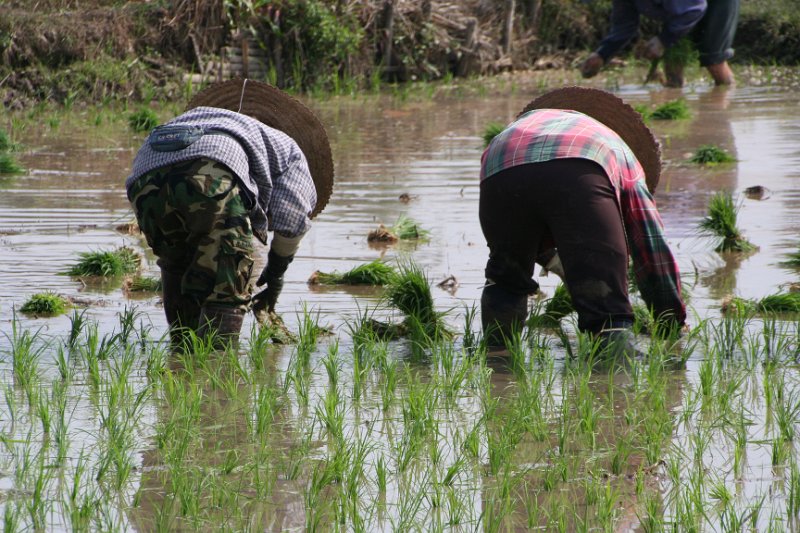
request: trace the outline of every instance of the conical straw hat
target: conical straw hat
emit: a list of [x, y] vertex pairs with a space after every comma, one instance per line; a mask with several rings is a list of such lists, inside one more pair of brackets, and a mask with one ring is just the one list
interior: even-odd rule
[[561, 109], [578, 111], [592, 117], [605, 125], [618, 134], [631, 149], [644, 169], [647, 186], [650, 192], [654, 193], [659, 182], [661, 173], [661, 152], [660, 145], [650, 129], [646, 126], [640, 113], [620, 98], [606, 91], [587, 87], [573, 86], [553, 90], [531, 101], [519, 115], [537, 109]]
[[296, 99], [272, 85], [247, 79], [233, 79], [227, 81], [215, 83], [195, 95], [188, 104], [187, 109], [204, 106], [220, 108], [242, 113], [285, 133], [296, 142], [306, 157], [317, 194], [317, 203], [310, 216], [314, 217], [324, 209], [331, 195], [334, 181], [334, 167], [328, 137], [322, 124], [312, 111]]

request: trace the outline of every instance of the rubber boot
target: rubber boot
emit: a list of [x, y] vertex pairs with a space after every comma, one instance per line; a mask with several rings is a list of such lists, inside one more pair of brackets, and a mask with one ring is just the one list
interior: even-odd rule
[[599, 343], [598, 352], [603, 359], [613, 360], [628, 359], [644, 359], [644, 354], [635, 347], [635, 336], [630, 327], [617, 327], [602, 330], [596, 335]]
[[162, 298], [164, 310], [169, 328], [172, 350], [180, 350], [184, 348], [190, 330], [196, 330], [199, 324], [200, 308], [197, 302], [181, 293], [181, 287], [182, 275], [162, 270]]
[[515, 332], [520, 331], [524, 325], [528, 315], [527, 300], [527, 295], [513, 293], [495, 284], [487, 285], [483, 289], [481, 300], [481, 313], [484, 336], [488, 350], [493, 351], [505, 348], [506, 341], [512, 338]]
[[215, 349], [223, 349], [227, 346], [235, 346], [238, 342], [240, 332], [243, 322], [245, 312], [241, 309], [234, 307], [216, 304], [206, 303], [201, 309], [199, 325], [197, 332], [198, 336], [213, 336]]

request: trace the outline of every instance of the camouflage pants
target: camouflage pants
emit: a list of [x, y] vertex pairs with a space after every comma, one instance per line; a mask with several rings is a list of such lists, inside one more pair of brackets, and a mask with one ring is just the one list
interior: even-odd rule
[[226, 166], [208, 159], [199, 158], [154, 170], [140, 177], [133, 185], [129, 194], [140, 228], [157, 258], [163, 273], [181, 276], [181, 294], [197, 302], [198, 307], [208, 303], [230, 306], [245, 309], [249, 303], [252, 287], [250, 280], [253, 264], [252, 226], [236, 179]]

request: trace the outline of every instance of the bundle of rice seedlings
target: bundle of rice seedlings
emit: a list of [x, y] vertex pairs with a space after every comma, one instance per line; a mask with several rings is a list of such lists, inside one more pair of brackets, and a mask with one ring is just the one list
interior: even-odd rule
[[16, 160], [11, 154], [7, 153], [0, 153], [0, 174], [15, 174], [24, 172], [25, 170]]
[[429, 232], [423, 229], [412, 219], [402, 214], [391, 228], [387, 228], [382, 223], [379, 227], [368, 234], [368, 242], [380, 242], [393, 243], [399, 240], [422, 240], [427, 239]]
[[157, 126], [159, 122], [158, 117], [152, 109], [146, 107], [142, 107], [129, 115], [128, 122], [131, 129], [135, 132], [148, 132]]
[[684, 99], [679, 99], [667, 102], [656, 107], [650, 114], [650, 118], [657, 120], [677, 120], [686, 119], [690, 117], [689, 109]]
[[732, 297], [725, 300], [722, 305], [722, 311], [726, 314], [735, 314], [739, 315], [754, 314], [758, 313], [763, 314], [795, 314], [800, 313], [800, 292], [789, 292], [787, 293], [776, 293], [757, 300], [745, 299], [738, 297]]
[[781, 265], [793, 268], [800, 268], [800, 250], [786, 255], [789, 258], [785, 261], [781, 262]]
[[128, 292], [160, 292], [162, 289], [162, 283], [160, 278], [136, 275], [127, 279], [122, 289]]
[[392, 226], [391, 230], [400, 240], [421, 239], [425, 239], [429, 235], [429, 231], [422, 229], [416, 221], [402, 214], [398, 219], [396, 223]]
[[429, 282], [425, 274], [419, 266], [410, 261], [400, 265], [397, 274], [390, 280], [384, 297], [389, 304], [398, 309], [405, 315], [407, 323], [417, 323], [422, 326], [429, 337], [433, 338], [449, 332], [443, 320], [443, 313], [436, 312]]
[[495, 137], [502, 132], [506, 128], [503, 124], [496, 122], [491, 122], [486, 126], [482, 135], [482, 138], [484, 142], [484, 148], [488, 146]]
[[65, 313], [70, 304], [68, 299], [55, 293], [49, 292], [33, 294], [27, 302], [20, 308], [21, 312], [39, 316], [57, 316]]
[[726, 151], [714, 145], [701, 145], [696, 151], [690, 160], [694, 163], [709, 166], [713, 166], [724, 163], [734, 162], [737, 160]]
[[348, 271], [341, 273], [337, 271], [329, 273], [317, 271], [314, 272], [308, 282], [310, 284], [314, 284], [333, 285], [338, 284], [383, 286], [389, 283], [392, 278], [396, 273], [392, 267], [379, 260], [376, 260], [371, 262], [362, 264], [355, 267]]
[[[570, 296], [566, 286], [562, 283], [557, 286], [552, 297], [540, 304], [528, 320], [528, 327], [534, 327], [557, 328], [560, 326], [560, 320], [574, 311]], [[537, 311], [543, 307], [542, 312]]]
[[88, 276], [115, 277], [136, 272], [139, 268], [141, 259], [137, 253], [132, 249], [128, 247], [123, 247], [110, 251], [102, 251], [81, 253], [79, 262], [71, 267], [66, 273], [71, 276], [75, 276], [79, 277]]
[[731, 193], [722, 191], [715, 194], [710, 198], [707, 216], [701, 221], [699, 226], [701, 231], [719, 238], [721, 243], [714, 249], [718, 252], [736, 251], [741, 252], [753, 251], [757, 248], [744, 238], [737, 226], [737, 217], [738, 209]]

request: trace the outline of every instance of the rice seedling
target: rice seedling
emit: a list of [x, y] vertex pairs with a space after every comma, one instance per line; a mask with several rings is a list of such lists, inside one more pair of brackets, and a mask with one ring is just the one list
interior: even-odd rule
[[25, 172], [25, 168], [20, 165], [16, 160], [12, 154], [8, 153], [0, 153], [0, 174], [17, 174]]
[[541, 304], [536, 306], [528, 319], [528, 327], [559, 328], [561, 319], [575, 311], [574, 310], [569, 292], [563, 283], [557, 286], [552, 297], [548, 299], [544, 302], [542, 312], [537, 312], [541, 308]]
[[487, 124], [483, 132], [482, 137], [484, 144], [484, 148], [488, 147], [492, 140], [505, 129], [505, 125], [501, 123], [497, 122], [491, 122]]
[[14, 150], [15, 146], [7, 132], [4, 130], [0, 129], [0, 152], [5, 152]]
[[161, 278], [137, 275], [126, 279], [123, 285], [123, 290], [127, 292], [160, 292], [162, 289], [162, 285]]
[[387, 285], [396, 274], [395, 269], [381, 260], [376, 260], [371, 262], [359, 265], [345, 272], [340, 272], [336, 271], [329, 273], [318, 271], [314, 272], [308, 282], [310, 284], [337, 285], [335, 284], [383, 286]]
[[394, 243], [400, 240], [419, 240], [417, 241], [427, 240], [430, 231], [421, 228], [417, 222], [405, 215], [401, 215], [393, 225], [387, 229], [382, 223], [379, 227], [368, 234], [368, 241], [373, 242]]
[[443, 319], [444, 314], [436, 311], [428, 279], [423, 270], [411, 260], [399, 265], [397, 274], [388, 284], [384, 298], [389, 304], [402, 312], [406, 317], [406, 323], [410, 328], [417, 323], [430, 338], [436, 338], [442, 334], [448, 335], [449, 331]]
[[788, 267], [794, 269], [800, 269], [800, 250], [799, 250], [786, 254], [787, 259], [779, 264], [783, 266]]
[[735, 162], [736, 160], [733, 156], [723, 149], [713, 145], [701, 145], [695, 152], [690, 160], [694, 163], [707, 166], [714, 166], [725, 163]]
[[46, 316], [51, 317], [60, 315], [65, 313], [70, 305], [70, 301], [66, 298], [58, 294], [50, 292], [33, 294], [23, 305], [20, 309], [22, 313], [39, 316]]
[[679, 120], [688, 119], [691, 115], [687, 104], [683, 97], [675, 100], [667, 102], [658, 106], [650, 113], [650, 117], [655, 120]]
[[148, 132], [155, 128], [159, 124], [158, 115], [151, 109], [146, 107], [142, 107], [128, 115], [128, 122], [130, 129], [137, 133]]
[[103, 277], [116, 277], [136, 272], [140, 266], [141, 258], [132, 248], [126, 247], [121, 247], [115, 250], [106, 251], [86, 252], [80, 254], [80, 258], [78, 262], [67, 270], [66, 274], [71, 276], [80, 277], [96, 276]]
[[795, 314], [800, 313], [800, 293], [794, 292], [778, 293], [766, 296], [760, 299], [746, 299], [738, 297], [733, 297], [726, 300], [723, 304], [722, 308], [725, 313], [729, 315], [733, 315], [748, 316], [754, 314], [762, 314], [766, 315], [775, 314]]
[[701, 221], [699, 227], [701, 231], [717, 238], [719, 243], [714, 250], [718, 252], [746, 252], [753, 251], [757, 248], [744, 238], [737, 225], [737, 216], [739, 208], [735, 203], [733, 196], [730, 192], [721, 191], [713, 195], [709, 201], [708, 214]]

